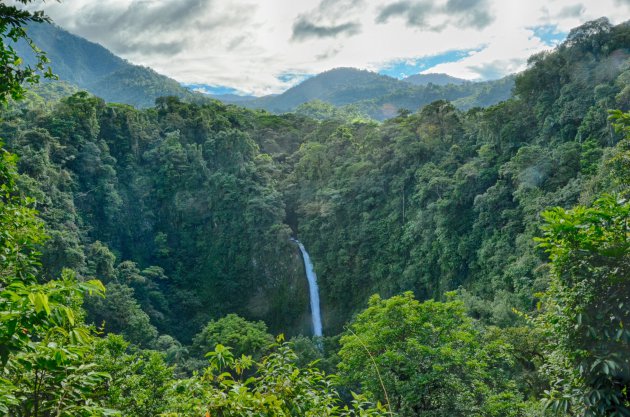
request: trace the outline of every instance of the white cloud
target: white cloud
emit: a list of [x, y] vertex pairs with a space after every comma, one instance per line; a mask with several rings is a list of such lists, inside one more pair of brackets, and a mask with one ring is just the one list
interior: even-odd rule
[[[464, 10], [467, 3], [460, 0], [404, 0], [396, 2], [380, 0], [177, 0], [66, 0], [61, 3], [47, 2], [45, 8], [59, 25], [90, 40], [98, 42], [131, 62], [151, 67], [182, 82], [229, 86], [250, 94], [265, 94], [283, 91], [295, 82], [287, 77], [277, 78], [283, 74], [314, 74], [334, 67], [347, 66], [376, 70], [395, 60], [403, 60], [436, 55], [451, 50], [479, 50], [457, 62], [440, 64], [426, 72], [445, 72], [455, 76], [471, 79], [494, 78], [523, 69], [528, 56], [550, 46], [535, 36], [532, 27], [551, 25], [565, 32], [587, 21], [607, 15], [614, 24], [630, 19], [630, 4], [616, 0], [476, 0], [477, 10]], [[383, 18], [383, 10], [394, 3], [400, 4]], [[295, 28], [307, 30], [296, 36]], [[431, 14], [423, 15], [423, 10], [432, 10]]]

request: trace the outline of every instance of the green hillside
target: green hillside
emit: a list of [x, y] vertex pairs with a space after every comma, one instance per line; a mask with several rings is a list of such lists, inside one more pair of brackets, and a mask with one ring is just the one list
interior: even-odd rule
[[[103, 98], [107, 101], [127, 104], [139, 107], [152, 107], [156, 98], [164, 96], [176, 96], [186, 100], [203, 96], [192, 93], [174, 80], [159, 74], [150, 68], [134, 65], [113, 54], [101, 45], [88, 41], [51, 24], [34, 23], [28, 26], [28, 33], [38, 47], [45, 51], [55, 74], [62, 80]], [[34, 57], [28, 46], [21, 41], [17, 46], [17, 50], [27, 64], [33, 64]]]

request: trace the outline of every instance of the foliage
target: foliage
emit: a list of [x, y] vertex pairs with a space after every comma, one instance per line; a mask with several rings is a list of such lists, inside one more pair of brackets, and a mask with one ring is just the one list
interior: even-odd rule
[[[23, 186], [37, 198], [52, 239], [42, 248], [45, 276], [54, 277], [67, 265], [87, 276], [129, 287], [153, 327], [186, 343], [209, 321], [234, 312], [249, 320], [264, 320], [272, 332], [293, 335], [308, 331], [308, 296], [299, 255], [288, 238], [296, 233], [307, 246], [319, 275], [326, 333], [335, 334], [373, 292], [388, 296], [410, 289], [422, 300], [462, 287], [472, 314], [490, 324], [522, 325], [512, 310], [530, 311], [537, 303], [533, 294], [545, 289], [547, 279], [541, 270], [546, 256], [531, 243], [541, 221], [538, 214], [548, 206], [568, 207], [624, 185], [617, 181], [624, 159], [611, 154], [619, 139], [606, 118], [606, 109], [622, 104], [628, 72], [618, 51], [629, 29], [621, 25], [597, 32], [593, 53], [571, 44], [532, 59], [529, 69], [516, 78], [516, 97], [490, 108], [461, 112], [445, 101], [437, 101], [412, 114], [403, 112], [383, 124], [339, 116], [318, 121], [296, 114], [277, 116], [213, 102], [201, 105], [186, 104], [173, 97], [159, 99], [155, 109], [137, 110], [125, 105], [111, 105], [85, 94], [72, 95], [51, 110], [8, 114], [0, 133], [8, 138], [8, 146], [22, 155]], [[133, 281], [119, 282], [118, 270], [134, 262]], [[352, 74], [332, 72], [338, 86], [349, 85]], [[165, 278], [149, 277], [142, 271], [160, 267]], [[314, 103], [314, 110], [328, 112], [326, 105]], [[600, 168], [602, 160], [608, 161], [609, 176]]]
[[549, 343], [547, 372], [554, 383], [548, 393], [552, 409], [572, 415], [599, 416], [624, 416], [630, 414], [628, 391], [630, 384], [630, 334], [626, 328], [630, 317], [630, 282], [630, 245], [628, 241], [630, 213], [630, 204], [613, 196], [604, 196], [588, 207], [579, 206], [571, 210], [557, 208], [543, 213], [546, 223], [543, 229], [544, 237], [540, 239], [541, 244], [550, 254], [552, 283], [544, 298], [544, 312], [539, 321], [548, 335]]
[[503, 341], [491, 339], [465, 315], [464, 305], [459, 301], [436, 302], [432, 301], [418, 302], [410, 292], [384, 300], [375, 295], [370, 300], [368, 308], [358, 315], [350, 327], [350, 331], [341, 338], [340, 363], [339, 368], [349, 383], [360, 384], [363, 390], [381, 401], [387, 401], [396, 412], [406, 416], [520, 416], [523, 411], [519, 394], [504, 373], [506, 368], [510, 366], [509, 357], [511, 346]]
[[88, 317], [93, 322], [98, 325], [103, 325], [103, 329], [108, 332], [121, 334], [128, 340], [140, 346], [147, 346], [152, 344], [158, 336], [158, 332], [154, 326], [150, 323], [150, 319], [146, 312], [142, 310], [134, 295], [133, 289], [123, 284], [111, 283], [106, 285], [107, 295], [105, 298], [89, 298], [86, 302], [86, 307], [90, 313]]
[[[40, 23], [49, 21], [48, 17], [44, 15], [43, 11], [36, 11], [32, 12], [27, 9], [22, 9], [15, 5], [9, 5], [2, 3], [0, 7], [0, 104], [6, 103], [8, 97], [15, 99], [21, 98], [26, 93], [22, 83], [36, 84], [39, 80], [42, 72], [46, 78], [53, 78], [51, 68], [47, 66], [48, 60], [44, 52], [39, 49], [27, 33], [25, 25], [32, 22]], [[15, 44], [19, 41], [23, 41], [30, 49], [36, 58], [33, 66], [24, 66], [22, 56], [15, 50]], [[33, 0], [17, 0], [20, 4], [28, 5]]]
[[217, 320], [212, 320], [193, 338], [192, 351], [202, 357], [208, 352], [213, 351], [217, 345], [221, 344], [230, 347], [234, 356], [239, 357], [246, 354], [252, 356], [257, 359], [273, 344], [274, 340], [272, 336], [267, 333], [267, 327], [264, 322], [250, 322], [235, 314], [230, 314]]
[[[370, 407], [365, 398], [380, 400], [403, 415], [542, 415], [548, 412], [535, 405], [545, 389], [555, 410], [576, 415], [624, 415], [627, 404], [627, 356], [626, 307], [627, 247], [628, 139], [621, 138], [627, 129], [630, 74], [625, 53], [630, 27], [599, 20], [575, 29], [557, 50], [532, 57], [529, 68], [517, 77], [514, 97], [491, 108], [462, 111], [445, 100], [436, 100], [413, 113], [403, 104], [412, 85], [398, 92], [396, 81], [364, 73], [332, 72], [339, 100], [358, 100], [366, 106], [335, 109], [320, 101], [304, 105], [297, 114], [276, 115], [211, 102], [185, 103], [174, 97], [159, 97], [155, 108], [138, 110], [81, 93], [39, 107], [67, 90], [55, 87], [45, 88], [3, 113], [0, 133], [20, 159], [3, 152], [0, 216], [0, 305], [1, 411], [13, 415], [84, 415], [123, 412], [132, 415], [384, 415], [383, 406]], [[288, 238], [297, 235], [306, 243], [318, 273], [326, 335], [335, 335], [373, 293], [379, 292], [342, 337], [339, 357], [335, 338], [291, 340], [297, 354], [281, 343], [268, 356], [269, 331], [293, 335], [310, 332], [307, 288], [299, 253]], [[92, 80], [111, 91], [121, 88], [132, 95], [156, 81], [139, 68], [119, 72], [114, 59], [104, 78]], [[468, 86], [425, 87], [411, 102], [456, 97]], [[393, 117], [381, 124], [357, 116], [365, 110], [390, 112]], [[319, 369], [331, 369], [339, 360], [343, 387]], [[544, 220], [547, 253], [532, 243]], [[526, 321], [545, 290], [536, 327]], [[104, 287], [90, 278], [100, 278], [106, 285], [108, 297], [82, 298], [86, 291], [101, 295]], [[85, 319], [109, 335], [96, 341]], [[495, 94], [492, 85], [474, 99]], [[200, 358], [210, 348], [210, 367]], [[607, 108], [621, 108], [607, 121]], [[355, 75], [368, 81], [362, 85], [351, 82]], [[288, 97], [298, 102], [304, 98], [294, 91]], [[368, 98], [385, 90], [382, 101]], [[304, 83], [315, 88], [321, 80]], [[612, 191], [617, 197], [598, 197]], [[544, 265], [551, 258], [551, 274]]]
[[87, 292], [103, 296], [104, 288], [99, 281], [78, 281], [70, 270], [64, 271], [60, 280], [55, 280], [42, 284], [38, 282], [38, 253], [35, 248], [45, 239], [41, 221], [32, 207], [33, 201], [23, 196], [16, 187], [15, 156], [1, 149], [0, 176], [2, 194], [0, 198], [0, 244], [2, 256], [0, 266], [0, 340], [1, 374], [0, 411], [14, 416], [45, 416], [53, 413], [59, 416], [89, 415], [100, 414], [104, 411], [94, 398], [93, 389], [108, 376], [95, 369], [95, 364], [85, 360], [90, 350], [92, 332], [83, 324], [80, 306], [82, 295]]
[[99, 370], [108, 374], [110, 378], [98, 391], [104, 402], [109, 408], [123, 411], [125, 417], [157, 416], [166, 411], [166, 406], [168, 401], [167, 392], [174, 379], [174, 370], [165, 363], [163, 354], [155, 351], [141, 350], [125, 341], [121, 336], [111, 334], [96, 342], [93, 359], [98, 365]]
[[361, 113], [355, 106], [351, 105], [341, 107], [337, 107], [333, 105], [320, 100], [313, 100], [308, 102], [301, 104], [294, 109], [295, 113], [317, 120], [344, 120], [349, 121], [365, 119], [369, 119], [369, 117]]
[[187, 380], [177, 381], [169, 394], [170, 400], [168, 416], [196, 416], [200, 415], [241, 416], [245, 415], [268, 416], [341, 416], [372, 417], [388, 415], [379, 404], [374, 407], [362, 396], [356, 394], [350, 406], [342, 406], [334, 386], [336, 379], [314, 368], [301, 369], [295, 366], [296, 356], [285, 343], [277, 346], [275, 351], [263, 359], [257, 366], [256, 375], [243, 381], [242, 374], [253, 365], [252, 358], [247, 356], [235, 357], [229, 348], [219, 344], [214, 351], [208, 353], [210, 365], [203, 374]]

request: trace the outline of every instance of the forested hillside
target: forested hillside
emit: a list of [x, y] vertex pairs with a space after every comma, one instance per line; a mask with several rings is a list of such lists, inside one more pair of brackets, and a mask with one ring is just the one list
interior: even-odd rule
[[[446, 100], [435, 101], [414, 112], [396, 109], [396, 116], [381, 123], [364, 118], [357, 108], [336, 109], [320, 102], [304, 106], [297, 113], [278, 115], [215, 102], [193, 104], [163, 96], [148, 110], [110, 103], [82, 91], [42, 106], [48, 86], [2, 111], [0, 130], [6, 149], [2, 154], [0, 306], [0, 371], [0, 411], [12, 416], [92, 415], [169, 416], [221, 415], [402, 416], [622, 416], [630, 414], [630, 342], [628, 301], [630, 188], [630, 44], [630, 23], [614, 26], [604, 18], [578, 27], [553, 51], [530, 57], [528, 69], [516, 77], [512, 98], [490, 107], [462, 111]], [[319, 278], [325, 338], [310, 340], [308, 293], [299, 251], [290, 238], [297, 237], [308, 248]], [[270, 334], [284, 333], [291, 341], [275, 340]]]
[[[55, 69], [55, 73], [61, 80], [88, 91], [110, 102], [124, 103], [140, 107], [152, 107], [155, 103], [155, 99], [162, 96], [175, 96], [185, 99], [203, 99], [202, 95], [193, 93], [180, 85], [177, 81], [157, 73], [150, 68], [134, 65], [118, 57], [102, 46], [72, 34], [53, 24], [36, 23], [29, 25], [27, 30], [34, 43], [47, 54]], [[17, 42], [16, 49], [27, 65], [34, 65], [35, 56], [26, 42]]]
[[413, 75], [403, 78], [404, 81], [415, 85], [429, 85], [427, 84], [444, 85], [453, 84], [458, 85], [465, 84], [467, 80], [455, 77], [449, 76], [448, 74], [438, 73], [428, 73], [426, 74], [417, 74]]

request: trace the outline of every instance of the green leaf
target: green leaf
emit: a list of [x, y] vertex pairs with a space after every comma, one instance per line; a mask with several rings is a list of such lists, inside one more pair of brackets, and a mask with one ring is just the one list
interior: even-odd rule
[[36, 293], [31, 293], [28, 297], [31, 302], [34, 306], [37, 313], [39, 313], [43, 310], [45, 310], [46, 314], [50, 315], [51, 312], [49, 304], [48, 296], [41, 292]]

